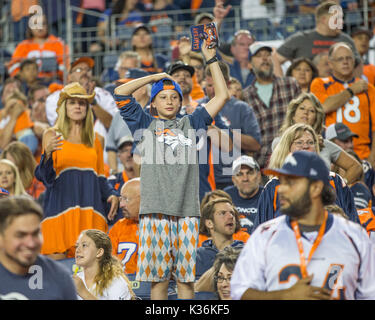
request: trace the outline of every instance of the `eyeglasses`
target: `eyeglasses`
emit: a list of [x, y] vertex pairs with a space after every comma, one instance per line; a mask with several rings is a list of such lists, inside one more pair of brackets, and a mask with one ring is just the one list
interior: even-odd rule
[[231, 275], [227, 276], [229, 277], [217, 276], [216, 275], [216, 279], [217, 283], [224, 283], [222, 282], [227, 281], [227, 283], [230, 283], [231, 279]]
[[72, 71], [73, 72], [79, 73], [84, 72], [88, 72], [92, 69], [88, 68], [77, 68]]
[[347, 56], [345, 57], [341, 57], [333, 59], [332, 59], [333, 61], [342, 63], [342, 62], [346, 61], [350, 62], [354, 60], [355, 59], [351, 56]]
[[311, 147], [315, 146], [315, 142], [312, 140], [307, 141], [297, 140], [299, 141], [294, 141], [293, 144], [294, 144], [298, 147], [302, 147], [306, 145], [309, 147]]
[[126, 197], [120, 196], [119, 199], [120, 202], [123, 201], [126, 203], [129, 203], [130, 201], [130, 199]]

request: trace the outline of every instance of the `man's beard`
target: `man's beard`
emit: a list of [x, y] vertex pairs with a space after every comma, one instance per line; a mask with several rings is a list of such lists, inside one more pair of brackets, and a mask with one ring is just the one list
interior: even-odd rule
[[253, 70], [257, 78], [259, 78], [263, 80], [268, 80], [272, 78], [273, 72], [273, 66], [271, 63], [269, 71], [264, 71], [260, 69], [254, 68], [253, 66]]
[[286, 209], [280, 208], [280, 209], [282, 213], [287, 215], [292, 218], [298, 218], [302, 217], [308, 213], [310, 211], [312, 203], [311, 200], [308, 190], [310, 189], [308, 188], [299, 199], [292, 200], [294, 201], [290, 203], [289, 207], [285, 208]]

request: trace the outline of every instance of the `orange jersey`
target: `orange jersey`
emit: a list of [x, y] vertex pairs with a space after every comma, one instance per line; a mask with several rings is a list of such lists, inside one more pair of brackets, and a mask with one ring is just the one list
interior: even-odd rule
[[357, 210], [358, 214], [358, 216], [363, 227], [365, 227], [367, 232], [369, 235], [370, 237], [371, 233], [374, 233], [375, 235], [375, 216], [373, 211], [371, 207], [370, 207], [363, 209], [359, 209]]
[[194, 73], [192, 77], [192, 81], [193, 85], [192, 89], [191, 94], [190, 94], [193, 100], [197, 100], [202, 99], [205, 97], [205, 94], [202, 88], [198, 82], [196, 74]]
[[375, 65], [371, 64], [366, 64], [368, 65], [364, 65], [363, 69], [363, 73], [367, 78], [369, 84], [375, 85]]
[[[246, 243], [250, 236], [248, 233], [241, 230], [233, 234], [233, 240], [238, 240], [243, 242]], [[204, 241], [209, 239], [206, 235], [200, 234], [199, 235], [198, 247], [201, 247]]]
[[[375, 87], [369, 83], [367, 91], [354, 96], [344, 105], [340, 107], [335, 111], [326, 114], [325, 124], [327, 127], [331, 124], [341, 122], [348, 126], [350, 130], [358, 135], [358, 138], [353, 137], [354, 150], [361, 159], [367, 159], [370, 153], [372, 132], [375, 132], [375, 110], [371, 111], [370, 109], [375, 105]], [[328, 77], [326, 78], [315, 78], [311, 85], [311, 92], [315, 94], [318, 99], [323, 104], [328, 97], [338, 94], [347, 88], [350, 83], [344, 83], [332, 77]], [[360, 80], [356, 78], [355, 81]]]
[[117, 221], [108, 233], [112, 243], [112, 254], [120, 259], [124, 266], [126, 274], [135, 274], [137, 269], [138, 249], [139, 238], [138, 231], [138, 223], [130, 219], [124, 218]]
[[[12, 77], [16, 75], [19, 71], [22, 60], [36, 58], [40, 68], [42, 63], [41, 58], [47, 58], [56, 57], [58, 68], [58, 76], [62, 79], [64, 67], [64, 54], [65, 56], [65, 66], [69, 67], [68, 54], [68, 50], [61, 39], [53, 35], [49, 35], [45, 43], [41, 45], [31, 40], [25, 40], [18, 44], [13, 54], [10, 62], [8, 68], [9, 73]], [[50, 77], [54, 74], [50, 72], [39, 72], [38, 76], [41, 78], [46, 77]]]

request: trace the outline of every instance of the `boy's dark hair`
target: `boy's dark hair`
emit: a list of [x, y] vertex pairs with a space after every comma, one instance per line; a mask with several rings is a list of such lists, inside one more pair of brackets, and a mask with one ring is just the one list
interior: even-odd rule
[[5, 230], [11, 223], [15, 218], [28, 214], [36, 214], [41, 221], [43, 218], [43, 210], [37, 202], [30, 198], [26, 196], [11, 196], [4, 198], [0, 199], [0, 233], [3, 233]]
[[32, 64], [36, 66], [38, 69], [38, 65], [35, 59], [25, 59], [21, 62], [20, 67], [20, 71], [22, 71], [24, 67], [29, 66], [27, 65], [32, 65]]

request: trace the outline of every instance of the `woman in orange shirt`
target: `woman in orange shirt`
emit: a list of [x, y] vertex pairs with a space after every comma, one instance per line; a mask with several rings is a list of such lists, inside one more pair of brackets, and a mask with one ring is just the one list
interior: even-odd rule
[[[28, 24], [26, 35], [26, 39], [18, 44], [12, 56], [12, 58], [8, 66], [8, 72], [13, 78], [19, 71], [22, 60], [27, 59], [36, 58], [39, 66], [40, 71], [38, 75], [41, 78], [46, 82], [50, 82], [56, 75], [62, 82], [63, 78], [63, 70], [69, 66], [68, 55], [68, 48], [60, 38], [48, 33], [48, 28], [46, 16], [43, 16], [41, 26], [36, 25], [31, 29]], [[56, 59], [56, 70], [42, 71], [43, 58], [51, 58], [51, 57]], [[37, 21], [35, 17], [31, 16], [30, 19]]]
[[118, 205], [118, 199], [114, 191], [108, 183], [104, 172], [103, 149], [104, 139], [93, 131], [93, 114], [90, 104], [95, 97], [95, 93], [88, 95], [83, 87], [78, 82], [74, 82], [65, 86], [61, 92], [57, 105], [58, 118], [54, 127], [48, 129], [44, 132], [42, 144], [43, 152], [40, 162], [36, 170], [36, 176], [46, 187], [44, 206], [45, 217], [42, 223], [42, 232], [44, 240], [41, 252], [55, 259], [61, 259], [74, 256], [74, 245], [81, 231], [87, 229], [97, 229], [107, 233], [108, 226], [106, 219], [112, 220], [117, 211]]

